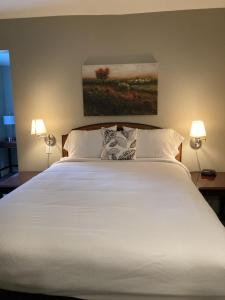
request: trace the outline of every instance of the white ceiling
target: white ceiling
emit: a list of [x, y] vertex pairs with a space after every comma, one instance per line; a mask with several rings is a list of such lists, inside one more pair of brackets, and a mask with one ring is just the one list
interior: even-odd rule
[[0, 0], [0, 19], [11, 18], [23, 18], [32, 17], [49, 16], [72, 15], [115, 15], [126, 14], [141, 13], [163, 11], [185, 10], [196, 9], [220, 8], [225, 7], [225, 0]]

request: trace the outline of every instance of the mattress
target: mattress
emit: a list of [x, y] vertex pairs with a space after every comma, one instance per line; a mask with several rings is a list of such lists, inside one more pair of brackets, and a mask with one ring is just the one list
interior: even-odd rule
[[225, 299], [225, 230], [217, 217], [191, 181], [190, 175], [185, 166], [174, 160], [99, 161], [66, 159], [55, 164], [0, 200], [0, 288], [18, 291], [75, 297], [92, 300], [169, 299], [210, 299]]

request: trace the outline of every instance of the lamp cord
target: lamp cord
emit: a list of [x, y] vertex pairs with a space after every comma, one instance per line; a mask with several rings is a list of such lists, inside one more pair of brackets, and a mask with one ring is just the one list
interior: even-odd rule
[[196, 179], [196, 184], [195, 182], [196, 186], [198, 182], [201, 174], [201, 167], [199, 158], [198, 153], [198, 149], [195, 150], [196, 156], [198, 167], [198, 171]]
[[197, 149], [195, 150], [196, 156], [198, 167], [198, 171], [201, 172], [201, 167], [199, 158], [198, 154], [198, 150]]
[[48, 149], [47, 158], [47, 166], [49, 169], [50, 163], [50, 147], [52, 146], [48, 145]]

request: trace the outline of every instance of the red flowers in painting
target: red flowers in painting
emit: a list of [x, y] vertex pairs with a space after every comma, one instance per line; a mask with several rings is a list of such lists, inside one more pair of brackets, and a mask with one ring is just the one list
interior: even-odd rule
[[94, 72], [96, 73], [96, 78], [102, 80], [106, 80], [108, 77], [110, 72], [109, 68], [104, 68], [106, 69], [100, 68]]

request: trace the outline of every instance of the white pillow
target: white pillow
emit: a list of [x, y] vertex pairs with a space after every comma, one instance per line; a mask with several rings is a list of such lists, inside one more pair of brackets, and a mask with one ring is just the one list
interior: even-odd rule
[[[103, 140], [102, 131], [103, 130], [100, 129], [96, 130], [72, 130], [69, 134], [63, 148], [67, 151], [68, 151], [68, 155], [69, 157], [80, 158], [100, 158], [102, 150]], [[111, 130], [117, 130], [117, 126], [112, 126], [114, 127], [110, 127]]]
[[[136, 158], [175, 158], [179, 152], [178, 148], [183, 141], [184, 141], [184, 137], [172, 129], [154, 129], [150, 130], [146, 129], [139, 129], [138, 132], [137, 143], [137, 147]], [[127, 127], [124, 127], [124, 131], [125, 130], [131, 129]]]

